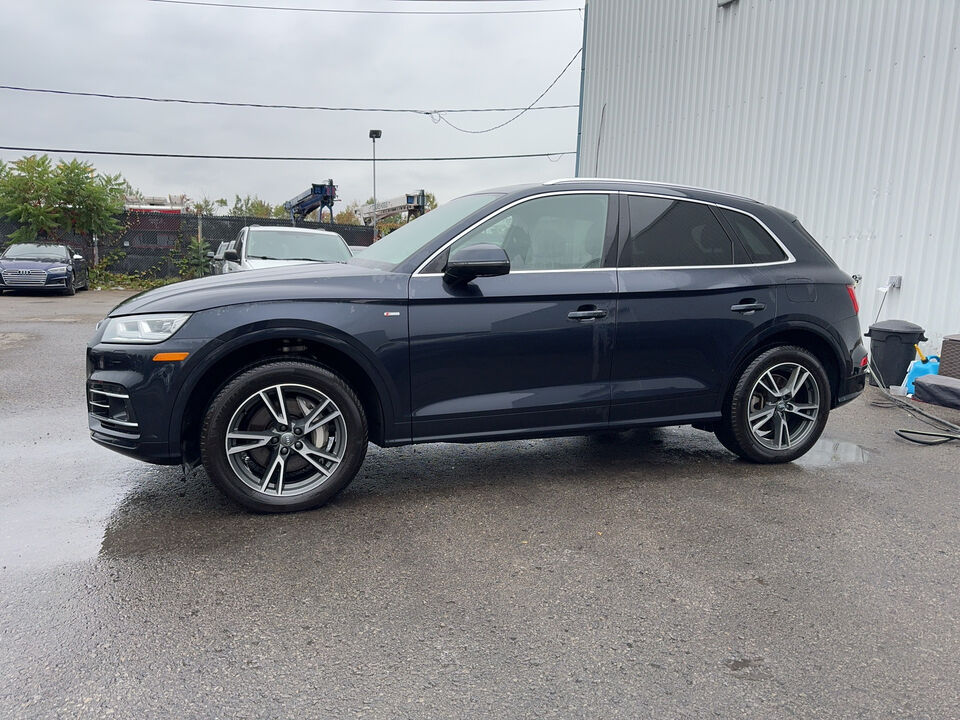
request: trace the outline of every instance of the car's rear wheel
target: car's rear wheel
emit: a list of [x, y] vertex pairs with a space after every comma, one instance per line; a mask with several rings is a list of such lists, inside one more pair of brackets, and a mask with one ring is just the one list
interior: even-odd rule
[[350, 386], [339, 377], [323, 368], [307, 362], [269, 362], [248, 370], [231, 381], [217, 394], [206, 415], [201, 434], [201, 452], [203, 464], [212, 481], [227, 495], [249, 509], [264, 512], [281, 512], [302, 510], [321, 506], [348, 485], [361, 466], [367, 449], [367, 425], [362, 406]]
[[828, 419], [831, 397], [828, 378], [821, 362], [807, 350], [791, 346], [782, 346], [769, 349], [760, 354], [744, 369], [727, 401], [722, 420], [716, 431], [717, 437], [726, 448], [743, 458], [757, 463], [779, 463], [792, 461], [806, 453], [818, 440]]

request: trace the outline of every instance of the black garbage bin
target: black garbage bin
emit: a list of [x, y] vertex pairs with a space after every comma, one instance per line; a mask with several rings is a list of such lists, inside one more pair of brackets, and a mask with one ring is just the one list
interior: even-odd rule
[[865, 336], [871, 338], [870, 350], [872, 371], [870, 381], [874, 386], [879, 385], [873, 374], [873, 367], [879, 373], [885, 387], [902, 385], [910, 363], [916, 356], [914, 345], [927, 339], [924, 335], [924, 329], [916, 324], [901, 320], [886, 320], [871, 325]]

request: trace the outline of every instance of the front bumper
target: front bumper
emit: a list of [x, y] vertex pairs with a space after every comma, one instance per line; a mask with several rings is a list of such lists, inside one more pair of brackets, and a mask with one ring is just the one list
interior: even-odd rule
[[5, 290], [40, 290], [61, 291], [66, 289], [68, 285], [69, 276], [48, 276], [42, 279], [42, 281], [26, 279], [22, 280], [16, 277], [7, 277], [5, 280], [0, 274], [0, 291]]
[[[203, 342], [198, 340], [185, 340], [178, 342], [171, 341], [152, 345], [91, 344], [87, 349], [87, 384], [88, 424], [92, 439], [99, 444], [134, 458], [156, 464], [180, 464], [179, 438], [170, 438], [170, 426], [174, 404], [187, 373], [192, 356]], [[152, 359], [159, 352], [188, 352], [187, 359], [181, 362], [157, 362]]]

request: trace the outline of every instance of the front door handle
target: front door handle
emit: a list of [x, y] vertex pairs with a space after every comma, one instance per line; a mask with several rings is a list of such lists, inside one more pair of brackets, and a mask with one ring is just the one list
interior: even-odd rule
[[747, 314], [762, 310], [766, 307], [764, 303], [756, 302], [744, 302], [746, 303], [735, 304], [730, 307], [731, 311]]
[[607, 311], [603, 309], [599, 309], [594, 306], [581, 306], [578, 310], [569, 312], [567, 316], [569, 320], [580, 321], [588, 321], [597, 319], [601, 319], [607, 316]]

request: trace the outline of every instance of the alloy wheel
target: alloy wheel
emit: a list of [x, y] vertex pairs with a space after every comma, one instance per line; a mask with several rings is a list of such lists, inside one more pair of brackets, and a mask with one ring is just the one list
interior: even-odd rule
[[817, 423], [820, 411], [820, 392], [815, 376], [803, 365], [793, 362], [785, 362], [772, 366], [763, 373], [754, 384], [750, 394], [747, 418], [751, 433], [758, 443], [771, 450], [789, 450], [804, 442]]
[[346, 449], [347, 437], [346, 423], [340, 410], [332, 399], [317, 389], [301, 384], [277, 384], [258, 390], [241, 403], [230, 419], [225, 437], [225, 449], [231, 469], [244, 484], [257, 492], [276, 497], [290, 497], [308, 492], [325, 483], [341, 464]]

